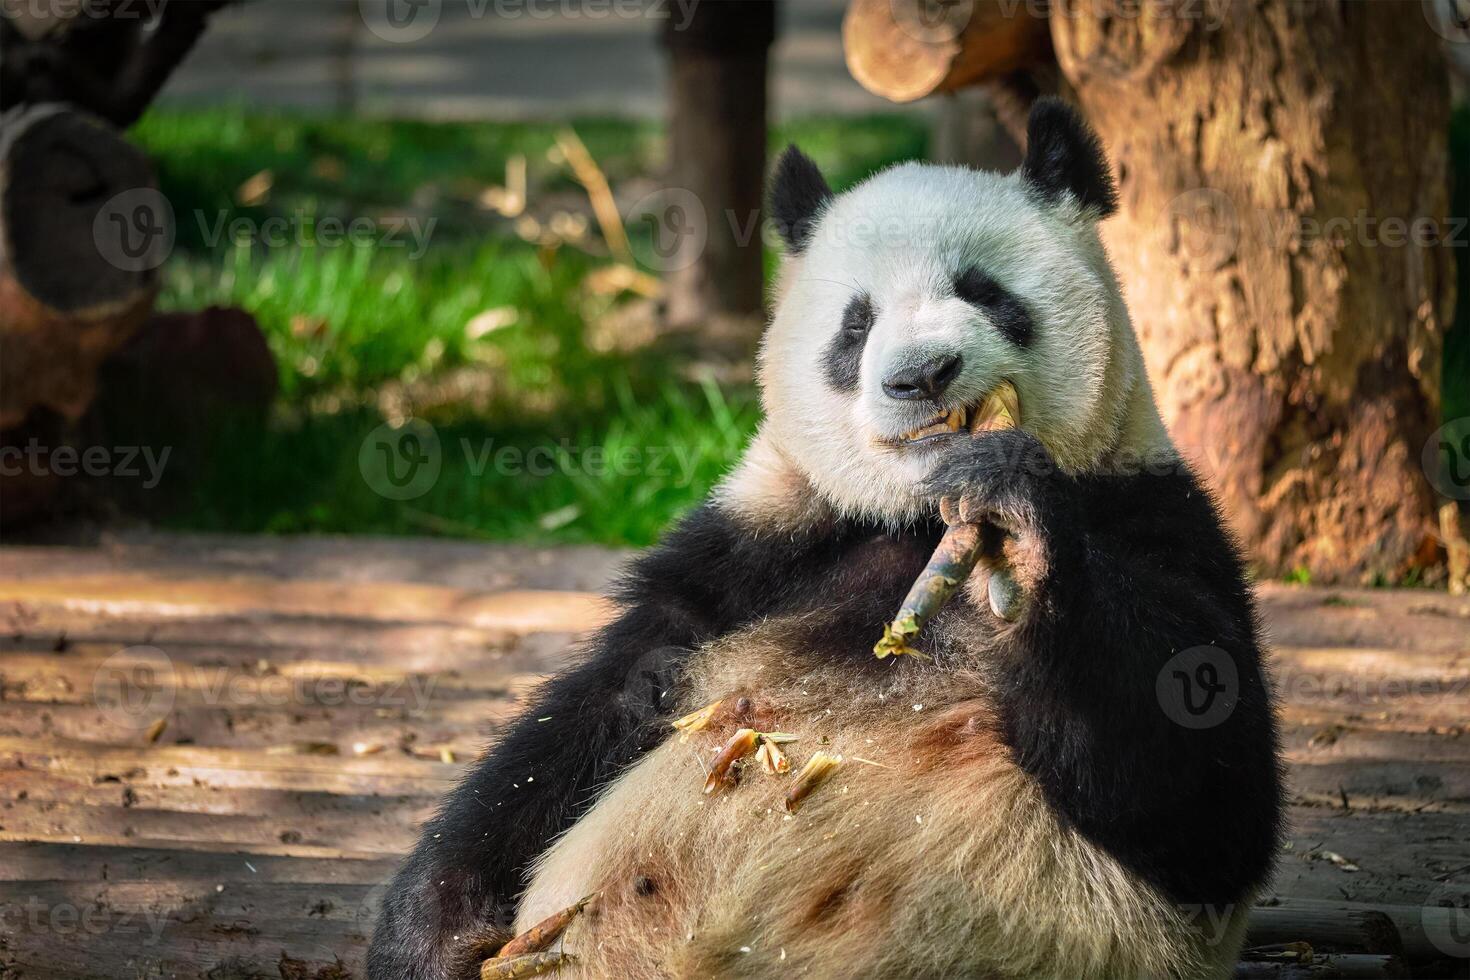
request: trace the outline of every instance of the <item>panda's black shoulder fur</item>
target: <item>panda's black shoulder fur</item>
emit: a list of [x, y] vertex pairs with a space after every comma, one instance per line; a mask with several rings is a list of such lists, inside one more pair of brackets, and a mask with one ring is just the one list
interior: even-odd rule
[[[1082, 548], [1070, 558], [1085, 566], [1070, 581], [1086, 584], [1086, 595], [1075, 591], [1050, 596], [1059, 630], [1038, 630], [1020, 641], [1030, 646], [1019, 671], [1006, 672], [1012, 709], [1006, 719], [1008, 739], [1022, 766], [1035, 776], [1055, 808], [1125, 865], [1184, 907], [1232, 905], [1269, 877], [1279, 842], [1283, 803], [1273, 700], [1263, 661], [1257, 618], [1242, 563], [1209, 495], [1182, 466], [1177, 472], [1126, 479], [1083, 478], [1080, 497], [1088, 502]], [[1197, 659], [1175, 663], [1174, 656], [1197, 650]], [[1213, 694], [1204, 688], [1212, 683], [1225, 686]]]
[[1046, 570], [1030, 610], [997, 645], [995, 682], [1003, 733], [1019, 765], [1035, 779], [1058, 816], [1181, 906], [1228, 906], [1242, 901], [1269, 876], [1278, 842], [1283, 807], [1273, 700], [1262, 660], [1258, 622], [1241, 560], [1211, 498], [1183, 462], [1153, 472], [1073, 476], [1061, 472], [1034, 436], [1013, 429], [978, 440], [939, 469], [935, 490], [966, 492], [1004, 515], [1016, 515], [1013, 531], [1039, 540]]

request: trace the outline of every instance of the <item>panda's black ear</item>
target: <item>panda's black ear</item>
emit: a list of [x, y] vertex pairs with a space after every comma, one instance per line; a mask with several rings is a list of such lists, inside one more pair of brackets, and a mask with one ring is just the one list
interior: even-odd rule
[[1044, 200], [1058, 204], [1063, 194], [1069, 194], [1084, 208], [1093, 209], [1099, 219], [1107, 217], [1116, 212], [1117, 200], [1115, 186], [1100, 140], [1073, 107], [1056, 97], [1044, 97], [1036, 102], [1029, 115], [1027, 131], [1027, 148], [1022, 168], [1024, 178]]
[[832, 191], [815, 163], [792, 144], [784, 151], [775, 167], [770, 198], [770, 211], [773, 221], [786, 243], [790, 254], [800, 254], [808, 244], [820, 212], [833, 197]]

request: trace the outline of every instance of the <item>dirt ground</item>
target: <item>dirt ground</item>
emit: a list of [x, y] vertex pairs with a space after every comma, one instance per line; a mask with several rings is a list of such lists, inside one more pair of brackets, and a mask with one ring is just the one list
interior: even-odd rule
[[[387, 539], [280, 539], [144, 535], [109, 539], [97, 547], [0, 547], [0, 977], [358, 978], [384, 882], [436, 801], [535, 683], [562, 662], [577, 634], [601, 622], [608, 609], [595, 597], [623, 556], [598, 549], [543, 549]], [[1432, 592], [1332, 590], [1272, 585], [1260, 591], [1274, 647], [1293, 797], [1290, 836], [1256, 938], [1281, 939], [1271, 925], [1286, 910], [1385, 908], [1408, 942], [1434, 942], [1435, 909], [1465, 895], [1470, 877], [1470, 601]]]

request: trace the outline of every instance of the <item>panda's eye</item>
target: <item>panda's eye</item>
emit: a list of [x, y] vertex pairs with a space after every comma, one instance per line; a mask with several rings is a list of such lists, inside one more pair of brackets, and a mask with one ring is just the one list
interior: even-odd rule
[[1034, 325], [1028, 309], [1017, 297], [986, 273], [971, 265], [953, 277], [953, 287], [956, 297], [984, 311], [992, 324], [1011, 343], [1024, 348], [1030, 345], [1034, 332]]
[[855, 338], [865, 336], [872, 326], [874, 321], [874, 311], [870, 298], [865, 295], [859, 295], [850, 301], [844, 311], [842, 321], [842, 330], [845, 335]]
[[859, 294], [851, 299], [843, 311], [841, 325], [826, 347], [822, 357], [825, 376], [832, 387], [839, 391], [850, 393], [857, 391], [862, 358], [868, 334], [874, 322], [874, 310], [870, 297]]
[[989, 276], [972, 265], [956, 275], [953, 282], [953, 287], [957, 297], [970, 304], [980, 306], [992, 306], [1004, 296], [1004, 290]]

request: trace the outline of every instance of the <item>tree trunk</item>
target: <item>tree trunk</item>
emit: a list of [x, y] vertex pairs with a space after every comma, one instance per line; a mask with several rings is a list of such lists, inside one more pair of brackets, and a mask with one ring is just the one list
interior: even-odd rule
[[726, 0], [696, 7], [688, 24], [678, 25], [671, 17], [663, 39], [670, 54], [670, 187], [645, 216], [655, 222], [655, 239], [678, 246], [655, 263], [666, 276], [668, 325], [677, 328], [695, 327], [715, 336], [728, 331], [753, 343], [763, 321], [763, 270], [760, 219], [766, 158], [768, 49], [775, 36], [775, 4], [769, 0]]
[[1464, 246], [1466, 233], [1449, 218], [1447, 183], [1448, 82], [1436, 41], [1417, 4], [1243, 0], [1142, 4], [1112, 0], [1056, 0], [1050, 19], [1059, 65], [1107, 146], [1119, 178], [1122, 212], [1102, 227], [1124, 285], [1162, 410], [1177, 441], [1214, 486], [1259, 572], [1272, 576], [1305, 569], [1318, 581], [1396, 579], [1434, 560], [1435, 500], [1419, 459], [1438, 420], [1441, 348], [1453, 301], [1453, 265], [1445, 239]]

